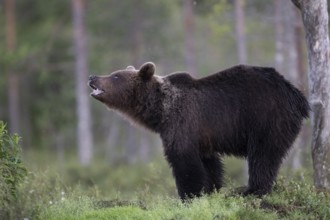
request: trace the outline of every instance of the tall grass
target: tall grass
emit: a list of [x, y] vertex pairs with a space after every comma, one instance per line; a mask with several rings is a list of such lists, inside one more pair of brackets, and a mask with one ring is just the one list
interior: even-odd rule
[[232, 195], [232, 191], [228, 189], [224, 189], [220, 192], [194, 199], [184, 204], [176, 198], [163, 196], [150, 196], [129, 201], [116, 200], [110, 201], [98, 201], [89, 197], [85, 197], [71, 198], [63, 202], [49, 206], [42, 211], [39, 217], [42, 219], [148, 219], [152, 220], [163, 219], [268, 219], [329, 219], [330, 215], [330, 193], [318, 192], [310, 185], [291, 182], [287, 184], [281, 181], [275, 188], [273, 193], [262, 198], [250, 197], [242, 197]]
[[[20, 147], [17, 139], [3, 131], [0, 139], [1, 153], [7, 148], [7, 154], [2, 154], [0, 167], [6, 165], [7, 169], [11, 170], [10, 175], [2, 170], [0, 194], [2, 198], [1, 215], [1, 219], [269, 219], [330, 219], [330, 193], [316, 190], [313, 186], [299, 177], [291, 181], [279, 178], [272, 193], [261, 198], [251, 197], [242, 197], [234, 193], [234, 186], [238, 183], [230, 180], [230, 176], [226, 177], [228, 184], [219, 192], [183, 203], [178, 199], [174, 182], [169, 168], [164, 158], [156, 158], [150, 162], [131, 165], [112, 165], [102, 160], [94, 161], [91, 166], [81, 167], [72, 156], [68, 155], [60, 162], [52, 155], [42, 152], [34, 152], [26, 154], [25, 161], [29, 171], [27, 174], [20, 158]], [[240, 171], [234, 170], [234, 176], [240, 176]], [[3, 178], [8, 178], [12, 181], [7, 181]], [[229, 166], [230, 170], [234, 167]]]
[[19, 189], [19, 202], [12, 208], [16, 213], [15, 219], [148, 219], [268, 219], [330, 219], [330, 193], [317, 191], [309, 184], [298, 180], [288, 181], [280, 177], [272, 193], [262, 198], [251, 197], [242, 197], [233, 193], [233, 187], [229, 184], [219, 192], [183, 203], [177, 197], [173, 178], [165, 161], [158, 159], [147, 164], [111, 166], [102, 162], [95, 163], [89, 167], [82, 167], [74, 163], [65, 165], [64, 169], [60, 172], [49, 164], [49, 171], [37, 169], [30, 173]]

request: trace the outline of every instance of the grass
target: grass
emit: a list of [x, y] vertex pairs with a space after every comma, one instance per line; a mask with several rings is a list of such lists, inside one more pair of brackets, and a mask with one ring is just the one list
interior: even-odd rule
[[[133, 192], [131, 189], [124, 197], [119, 192], [111, 194], [105, 195], [95, 186], [88, 189], [79, 185], [73, 187], [67, 186], [56, 178], [48, 178], [51, 176], [46, 173], [36, 175], [32, 173], [22, 186], [20, 197], [20, 204], [18, 204], [15, 211], [22, 212], [21, 215], [13, 215], [14, 218], [21, 219], [25, 218], [32, 219], [123, 219], [148, 219], [152, 220], [177, 219], [263, 219], [330, 219], [330, 196], [329, 192], [316, 191], [310, 184], [294, 181], [286, 182], [280, 178], [274, 188], [274, 191], [269, 195], [259, 198], [251, 196], [247, 197], [242, 197], [234, 194], [232, 187], [225, 187], [219, 192], [193, 199], [187, 203], [183, 203], [178, 199], [176, 195], [166, 194], [164, 189], [159, 192], [150, 192], [154, 184], [161, 184], [155, 179], [143, 182], [147, 185], [143, 189]], [[130, 176], [131, 171], [125, 170], [126, 176]]]
[[244, 219], [259, 219], [263, 217], [274, 219], [277, 217], [272, 213], [267, 213], [259, 209], [250, 209], [247, 207], [255, 202], [248, 203], [243, 198], [226, 198], [218, 194], [211, 196], [204, 196], [204, 197], [192, 200], [189, 204], [184, 204], [177, 199], [161, 197], [152, 199], [148, 201], [144, 201], [142, 206], [138, 203], [123, 204], [119, 201], [112, 203], [110, 207], [103, 207], [101, 208], [88, 198], [80, 200], [74, 202], [68, 201], [52, 206], [42, 212], [40, 216], [41, 219], [199, 219], [241, 219], [244, 217], [250, 217]]
[[[317, 191], [310, 183], [299, 178], [288, 182], [283, 178], [279, 178], [272, 193], [262, 198], [237, 196], [233, 192], [234, 186], [237, 186], [237, 182], [227, 180], [227, 185], [219, 192], [197, 198], [185, 203], [180, 202], [176, 193], [174, 181], [169, 168], [164, 159], [156, 158], [153, 162], [130, 165], [112, 165], [99, 161], [88, 167], [82, 167], [69, 158], [65, 158], [66, 163], [59, 163], [48, 158], [45, 154], [38, 152], [45, 161], [41, 162], [34, 155], [30, 161], [26, 160], [27, 167], [30, 172], [18, 189], [16, 204], [12, 204], [8, 209], [10, 219], [126, 219], [151, 219], [155, 220], [196, 219], [295, 219], [330, 219], [330, 192]], [[48, 169], [41, 169], [38, 165], [46, 163]]]
[[45, 209], [41, 211], [40, 219], [149, 219], [151, 220], [172, 219], [241, 219], [329, 219], [330, 217], [330, 193], [318, 192], [309, 185], [301, 184], [291, 182], [287, 184], [282, 183], [277, 184], [273, 193], [262, 198], [233, 196], [231, 191], [227, 188], [218, 193], [194, 199], [187, 203], [182, 203], [179, 199], [163, 196], [149, 197], [142, 199], [137, 199], [129, 201], [124, 201], [117, 199], [110, 201], [98, 201], [89, 197], [70, 198], [64, 201], [49, 206]]

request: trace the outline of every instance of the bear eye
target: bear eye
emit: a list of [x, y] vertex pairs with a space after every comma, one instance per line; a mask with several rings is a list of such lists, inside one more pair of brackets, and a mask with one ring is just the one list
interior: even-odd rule
[[112, 78], [116, 80], [119, 79], [119, 75], [113, 75]]

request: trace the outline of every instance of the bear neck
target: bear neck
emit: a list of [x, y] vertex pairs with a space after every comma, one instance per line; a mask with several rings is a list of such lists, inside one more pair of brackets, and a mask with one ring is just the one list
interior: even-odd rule
[[[163, 116], [162, 95], [160, 89], [160, 85], [154, 85], [153, 87], [146, 90], [142, 88], [140, 91], [136, 91], [136, 96], [135, 94], [136, 99], [134, 99], [130, 108], [126, 113], [132, 118], [134, 122], [152, 131], [157, 133], [161, 133], [162, 129]], [[148, 91], [147, 93], [144, 91]]]

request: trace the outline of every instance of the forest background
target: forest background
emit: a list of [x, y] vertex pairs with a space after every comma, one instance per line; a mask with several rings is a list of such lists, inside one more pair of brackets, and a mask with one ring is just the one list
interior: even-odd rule
[[[89, 97], [87, 82], [89, 74], [103, 75], [130, 65], [138, 67], [148, 60], [157, 64], [157, 75], [165, 75], [174, 71], [185, 70], [197, 77], [202, 77], [237, 64], [244, 64], [274, 67], [308, 96], [307, 75], [307, 53], [305, 44], [303, 27], [299, 11], [290, 1], [282, 0], [265, 1], [261, 0], [195, 0], [174, 1], [158, 0], [120, 1], [108, 0], [86, 1], [84, 5], [80, 0], [33, 1], [17, 0], [12, 8], [7, 8], [9, 0], [0, 0], [0, 49], [0, 119], [7, 123], [11, 133], [15, 132], [22, 136], [23, 158], [27, 167], [33, 170], [47, 170], [59, 174], [67, 185], [98, 186], [103, 193], [110, 187], [112, 192], [135, 189], [137, 179], [141, 178], [141, 186], [151, 180], [140, 177], [150, 171], [158, 181], [157, 184], [168, 185], [174, 195], [175, 189], [173, 180], [161, 181], [171, 174], [162, 157], [162, 148], [158, 135], [134, 126]], [[311, 130], [310, 121], [306, 121], [293, 149], [288, 156], [280, 172], [288, 179], [295, 178], [312, 183], [311, 138]], [[225, 161], [228, 179], [235, 185], [240, 185], [246, 182], [246, 166], [241, 160], [228, 157]], [[127, 167], [140, 170], [136, 176], [122, 180], [126, 173], [120, 171]]]

